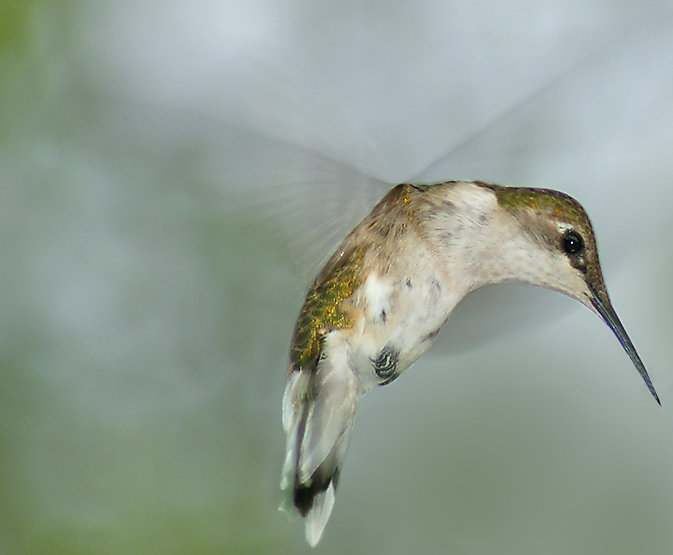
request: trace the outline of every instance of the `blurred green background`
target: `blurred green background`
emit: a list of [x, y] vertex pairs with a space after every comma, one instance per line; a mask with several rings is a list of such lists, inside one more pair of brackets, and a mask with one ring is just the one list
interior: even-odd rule
[[359, 171], [390, 181], [472, 178], [561, 189], [578, 197], [592, 216], [613, 301], [647, 366], [664, 405], [659, 409], [608, 329], [588, 311], [555, 294], [513, 284], [477, 292], [460, 305], [434, 348], [397, 382], [368, 396], [362, 404], [332, 517], [317, 553], [594, 554], [669, 554], [673, 550], [672, 275], [673, 9], [669, 2], [560, 1], [278, 2], [267, 1], [1, 1], [0, 13], [0, 554], [199, 554], [308, 553], [301, 525], [279, 513], [277, 488], [284, 447], [280, 410], [291, 331], [316, 260], [377, 199]]

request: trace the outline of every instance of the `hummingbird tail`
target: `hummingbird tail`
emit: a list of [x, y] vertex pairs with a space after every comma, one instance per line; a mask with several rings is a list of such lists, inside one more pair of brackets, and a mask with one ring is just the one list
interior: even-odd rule
[[307, 542], [313, 547], [318, 543], [331, 512], [335, 497], [336, 486], [353, 427], [355, 414], [361, 393], [358, 388], [356, 377], [350, 368], [344, 352], [336, 353], [332, 349], [333, 357], [321, 357], [316, 370], [293, 370], [288, 379], [283, 402], [283, 424], [287, 435], [286, 456], [282, 474], [281, 487], [284, 497], [281, 509], [291, 512], [297, 512], [304, 518]]

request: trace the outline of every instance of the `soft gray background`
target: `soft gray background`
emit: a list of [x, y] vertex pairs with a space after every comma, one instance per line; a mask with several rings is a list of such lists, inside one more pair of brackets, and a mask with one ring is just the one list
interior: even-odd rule
[[50, 2], [46, 0], [1, 1], [0, 12], [0, 554], [132, 554], [309, 553], [300, 524], [277, 512], [277, 488], [283, 449], [280, 408], [290, 334], [315, 262], [382, 192], [358, 171], [386, 180], [472, 178], [561, 189], [580, 198], [594, 220], [611, 298], [649, 369], [664, 406], [659, 409], [609, 330], [587, 310], [556, 294], [513, 285], [477, 292], [461, 305], [434, 348], [397, 382], [368, 396], [362, 405], [331, 520], [316, 553], [597, 554], [669, 554], [673, 549], [672, 237], [670, 210], [673, 188], [673, 10], [670, 2], [613, 0], [358, 2], [240, 0]]

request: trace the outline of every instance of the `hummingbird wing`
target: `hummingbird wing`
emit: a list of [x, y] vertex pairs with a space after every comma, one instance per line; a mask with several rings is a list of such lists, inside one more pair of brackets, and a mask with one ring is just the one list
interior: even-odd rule
[[253, 233], [271, 238], [272, 244], [280, 249], [296, 271], [310, 284], [320, 268], [347, 234], [375, 205], [393, 185], [343, 161], [340, 154], [326, 147], [327, 153], [300, 137], [281, 138], [253, 126], [201, 115], [189, 111], [134, 102], [111, 103], [109, 121], [105, 119], [108, 148], [118, 148], [121, 156], [142, 156], [144, 162], [167, 174], [164, 178], [168, 180], [183, 179], [192, 200], [220, 211], [224, 219], [249, 228]]
[[289, 512], [297, 511], [305, 520], [306, 539], [311, 546], [315, 546], [319, 540], [332, 510], [339, 474], [346, 452], [354, 423], [355, 415], [362, 392], [356, 375], [349, 362], [348, 349], [339, 331], [334, 331], [326, 336], [316, 369], [292, 369], [288, 378], [283, 401], [283, 425], [287, 434], [286, 453], [281, 482], [284, 499], [281, 508]]
[[218, 148], [210, 159], [211, 182], [216, 184], [215, 189], [226, 190], [229, 212], [246, 213], [255, 224], [272, 230], [273, 235], [281, 238], [294, 266], [309, 284], [337, 246], [350, 231], [391, 188], [391, 184], [368, 174], [335, 157], [289, 141], [273, 138], [251, 130], [222, 125], [222, 140], [227, 140], [227, 148]]
[[[540, 140], [541, 131], [558, 128], [559, 107], [570, 104], [576, 108], [579, 99], [574, 94], [585, 100], [587, 93], [587, 80], [596, 73], [596, 64], [614, 56], [616, 46], [624, 44], [626, 39], [649, 21], [650, 14], [631, 20], [602, 36], [598, 35], [593, 45], [577, 54], [569, 54], [553, 72], [514, 102], [467, 133], [442, 156], [437, 158], [408, 181], [415, 182], [431, 182], [449, 179], [479, 180], [503, 184], [536, 183], [538, 166], [550, 156], [558, 156], [556, 148], [550, 149], [548, 143]], [[541, 173], [548, 176], [550, 172], [546, 166]]]

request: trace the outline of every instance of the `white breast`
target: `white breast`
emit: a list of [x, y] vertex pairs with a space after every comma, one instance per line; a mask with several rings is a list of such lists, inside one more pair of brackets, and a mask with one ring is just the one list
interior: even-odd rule
[[464, 293], [455, 291], [444, 284], [427, 259], [423, 272], [415, 271], [416, 265], [409, 268], [410, 272], [400, 275], [388, 275], [370, 274], [363, 285], [361, 292], [364, 309], [363, 317], [353, 329], [349, 339], [354, 364], [366, 388], [381, 383], [373, 370], [372, 363], [385, 347], [399, 351], [397, 374], [401, 373], [428, 349], [451, 312]]

